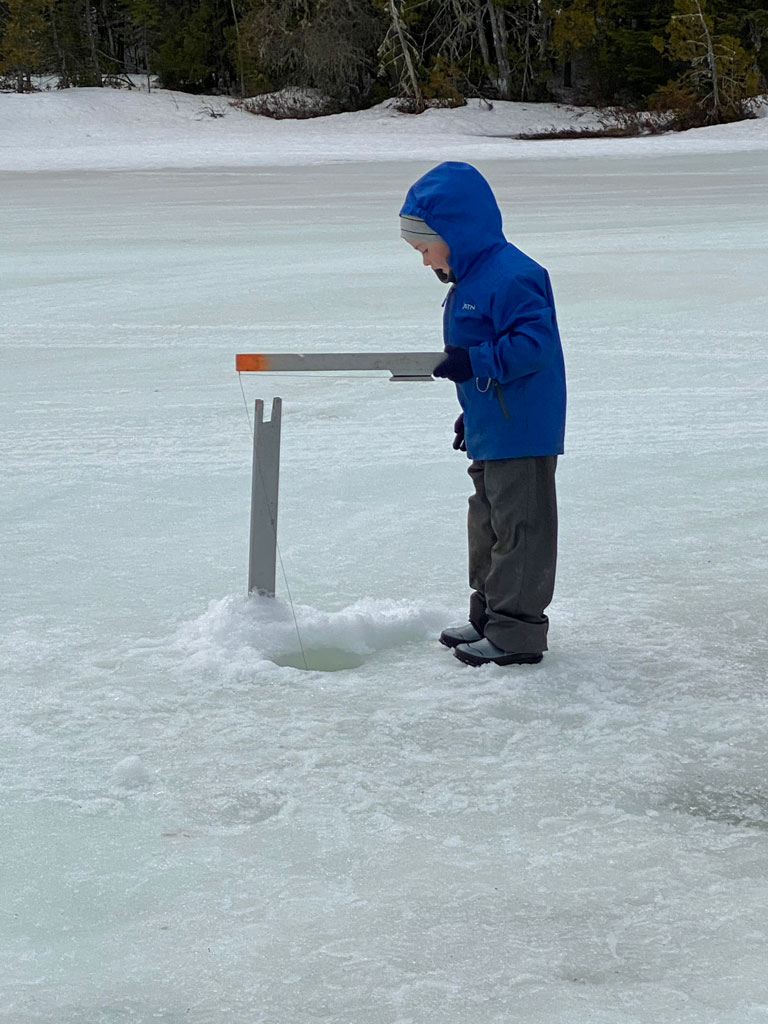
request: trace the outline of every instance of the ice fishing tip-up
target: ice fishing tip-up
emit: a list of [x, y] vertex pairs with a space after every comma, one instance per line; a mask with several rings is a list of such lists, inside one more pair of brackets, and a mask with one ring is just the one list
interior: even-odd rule
[[[274, 597], [277, 549], [277, 523], [282, 400], [274, 398], [270, 422], [264, 419], [264, 401], [256, 400], [254, 411], [248, 592]], [[391, 381], [425, 381], [433, 379], [432, 372], [445, 357], [443, 352], [423, 353], [396, 352], [390, 353], [250, 354], [236, 354], [236, 369], [238, 373], [256, 372], [293, 373], [340, 371], [388, 371]]]

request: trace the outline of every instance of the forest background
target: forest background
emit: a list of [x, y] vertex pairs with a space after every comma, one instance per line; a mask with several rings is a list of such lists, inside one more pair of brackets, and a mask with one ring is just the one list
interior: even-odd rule
[[[383, 0], [0, 0], [0, 73], [3, 88], [29, 92], [38, 76], [50, 76], [55, 87], [125, 85], [144, 75], [148, 85], [198, 93], [231, 95], [249, 103], [255, 112], [285, 117], [365, 108], [394, 96], [403, 110], [417, 113], [429, 106], [461, 106], [469, 96], [487, 100], [550, 101], [675, 112], [677, 128], [749, 117], [753, 98], [765, 91], [768, 74], [768, 9], [761, 0]], [[260, 98], [294, 88], [316, 90], [315, 105], [259, 102]]]

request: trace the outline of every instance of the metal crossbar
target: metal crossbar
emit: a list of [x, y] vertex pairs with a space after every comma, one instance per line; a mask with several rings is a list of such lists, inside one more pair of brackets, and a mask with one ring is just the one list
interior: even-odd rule
[[444, 352], [396, 352], [392, 353], [243, 354], [236, 355], [236, 368], [237, 372], [281, 373], [315, 371], [388, 371], [392, 381], [410, 381], [431, 380], [433, 370], [445, 357]]

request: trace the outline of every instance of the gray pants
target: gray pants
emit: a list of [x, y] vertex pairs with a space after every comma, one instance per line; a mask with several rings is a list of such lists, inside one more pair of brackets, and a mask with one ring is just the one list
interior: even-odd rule
[[477, 630], [504, 651], [519, 653], [538, 653], [547, 650], [548, 617], [543, 612], [551, 601], [554, 589], [557, 545], [557, 513], [555, 483], [557, 456], [539, 456], [525, 458], [473, 461], [468, 470], [476, 491], [469, 499], [468, 530], [469, 552], [469, 580], [473, 593], [470, 600], [470, 620]]

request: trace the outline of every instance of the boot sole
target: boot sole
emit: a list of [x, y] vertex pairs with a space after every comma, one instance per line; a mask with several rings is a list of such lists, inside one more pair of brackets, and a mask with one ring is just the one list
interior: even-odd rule
[[517, 664], [536, 664], [541, 662], [543, 658], [543, 654], [524, 654], [512, 653], [495, 658], [490, 659], [476, 656], [470, 653], [460, 652], [456, 649], [454, 656], [463, 663], [474, 667], [478, 667], [488, 664], [496, 664], [502, 666]]
[[445, 638], [442, 634], [439, 638], [439, 642], [444, 646], [448, 648], [454, 648], [460, 645], [464, 641], [454, 640], [451, 638]]

